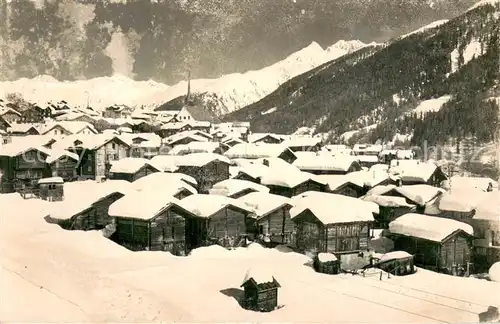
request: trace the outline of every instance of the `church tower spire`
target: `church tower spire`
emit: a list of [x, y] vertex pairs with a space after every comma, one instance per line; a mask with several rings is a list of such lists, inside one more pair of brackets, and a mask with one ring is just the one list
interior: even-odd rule
[[191, 83], [190, 85], [191, 77], [191, 72], [192, 71], [188, 70], [188, 79], [187, 94], [185, 98], [185, 102], [184, 102], [186, 105], [192, 102], [191, 97]]

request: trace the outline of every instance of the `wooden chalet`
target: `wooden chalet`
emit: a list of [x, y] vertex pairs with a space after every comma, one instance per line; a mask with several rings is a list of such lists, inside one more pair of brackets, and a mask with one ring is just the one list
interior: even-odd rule
[[290, 217], [289, 211], [293, 206], [289, 198], [264, 192], [254, 192], [239, 198], [238, 200], [243, 202], [247, 205], [252, 208], [256, 216], [257, 233], [260, 239], [265, 243], [270, 243], [271, 245], [280, 244], [292, 244], [295, 231], [295, 227]]
[[349, 177], [342, 175], [320, 175], [316, 177], [327, 184], [326, 191], [332, 193], [357, 198], [361, 197], [365, 192], [365, 187], [354, 181], [349, 180]]
[[7, 133], [12, 136], [25, 136], [36, 135], [40, 135], [40, 133], [38, 129], [32, 124], [12, 124], [10, 125], [12, 126], [7, 129]]
[[275, 310], [278, 306], [278, 290], [281, 286], [273, 276], [260, 269], [251, 268], [247, 272], [243, 281], [240, 287], [244, 287], [244, 298], [242, 304], [245, 309], [262, 312], [269, 312]]
[[253, 230], [254, 226], [253, 210], [243, 203], [238, 200], [223, 196], [200, 194], [195, 194], [187, 197], [182, 200], [183, 205], [185, 206], [197, 216], [205, 219], [206, 233], [207, 243], [216, 244], [227, 247], [245, 246], [247, 238], [253, 234], [249, 229]]
[[194, 142], [208, 142], [207, 138], [197, 134], [192, 131], [185, 131], [183, 132], [174, 134], [164, 139], [163, 142], [172, 147], [174, 147], [178, 145], [185, 145]]
[[160, 170], [151, 164], [150, 165], [149, 160], [142, 158], [126, 157], [117, 161], [113, 161], [111, 167], [109, 171], [109, 178], [116, 180], [123, 180], [127, 181], [132, 182], [148, 175], [152, 173], [160, 172]]
[[60, 177], [52, 177], [48, 178], [43, 178], [38, 181], [39, 195], [40, 199], [48, 201], [60, 201], [64, 200], [64, 180]]
[[23, 123], [41, 123], [45, 120], [43, 119], [50, 117], [50, 111], [51, 110], [45, 109], [37, 105], [31, 105], [31, 106], [21, 112], [22, 115], [21, 120]]
[[340, 260], [332, 253], [318, 253], [313, 259], [313, 267], [317, 272], [327, 274], [337, 274], [341, 271]]
[[383, 255], [378, 259], [374, 265], [377, 268], [394, 275], [399, 276], [409, 275], [415, 273], [416, 269], [414, 263], [414, 256], [406, 252], [402, 251], [393, 251], [387, 253]]
[[283, 141], [282, 144], [289, 148], [292, 152], [316, 152], [321, 151], [322, 143], [320, 138], [308, 137], [298, 137], [296, 138], [291, 138]]
[[173, 197], [167, 198], [163, 194], [155, 195], [152, 190], [128, 194], [110, 206], [109, 213], [114, 219], [116, 230], [111, 239], [117, 243], [133, 251], [147, 250], [152, 251], [167, 251], [175, 255], [183, 256], [188, 254], [190, 250], [203, 245], [206, 236], [205, 219], [199, 217], [185, 207], [190, 206]]
[[77, 167], [77, 173], [80, 178], [87, 179], [95, 179], [102, 178], [107, 176], [111, 167], [111, 162], [122, 159], [129, 156], [130, 152], [130, 145], [125, 142], [117, 136], [112, 136], [105, 134], [97, 134], [93, 135], [83, 135], [69, 136], [58, 142], [58, 147], [76, 153], [80, 158]]
[[361, 167], [369, 168], [380, 163], [378, 156], [374, 155], [357, 155], [356, 158], [358, 161]]
[[160, 136], [162, 138], [166, 138], [175, 134], [187, 131], [189, 131], [193, 130], [193, 128], [189, 123], [185, 122], [173, 122], [169, 123], [163, 124], [156, 134]]
[[[438, 200], [445, 191], [439, 188], [424, 184], [419, 184], [417, 185], [405, 185], [397, 187], [393, 185], [383, 186], [378, 186], [368, 191], [367, 195], [378, 195], [392, 197], [402, 197], [406, 199], [407, 204], [416, 206], [416, 211], [419, 213], [429, 213], [429, 209], [438, 204]], [[435, 213], [438, 214], [439, 210]]]
[[10, 128], [11, 128], [11, 124], [7, 121], [1, 116], [0, 117], [0, 131], [5, 132]]
[[283, 142], [283, 139], [279, 136], [275, 134], [267, 133], [256, 133], [254, 134], [249, 134], [248, 137], [248, 142], [251, 143], [261, 143], [274, 144], [278, 144]]
[[0, 106], [0, 117], [6, 122], [10, 124], [14, 123], [18, 123], [21, 122], [22, 116], [22, 114], [16, 110], [15, 109], [6, 107], [7, 108], [1, 108]]
[[318, 175], [343, 175], [352, 172], [361, 170], [361, 166], [357, 160], [352, 157], [345, 156], [335, 157], [327, 155], [323, 153], [303, 152], [297, 153], [296, 151], [297, 158], [292, 164], [302, 171]]
[[77, 167], [79, 160], [78, 155], [69, 151], [63, 150], [51, 150], [50, 155], [46, 161], [50, 170], [51, 175], [54, 177], [61, 177], [65, 181], [72, 181], [77, 179]]
[[393, 221], [389, 225], [389, 229], [391, 233], [391, 238], [394, 242], [396, 250], [405, 251], [415, 256], [415, 263], [420, 266], [433, 270], [444, 273], [462, 276], [469, 269], [468, 265], [471, 260], [472, 242], [474, 231], [470, 225], [450, 219], [411, 213], [402, 216]]
[[141, 178], [132, 183], [132, 188], [141, 192], [153, 191], [156, 196], [161, 194], [165, 197], [173, 197], [180, 200], [189, 196], [197, 193], [196, 189], [181, 179], [180, 174], [174, 174], [158, 172]]
[[208, 193], [209, 189], [213, 187], [213, 185], [230, 177], [229, 168], [231, 162], [225, 157], [217, 154], [203, 153], [194, 153], [185, 155], [176, 158], [176, 164], [178, 168], [178, 172], [191, 176], [197, 181], [197, 188], [199, 193]]
[[326, 183], [325, 183], [318, 179], [313, 175], [305, 172], [297, 171], [291, 171], [294, 169], [290, 168], [287, 170], [278, 170], [280, 169], [273, 170], [262, 177], [260, 183], [266, 186], [270, 189], [270, 193], [280, 195], [291, 198], [292, 197], [308, 191], [313, 191], [326, 192]]
[[16, 191], [35, 190], [39, 180], [45, 177], [49, 176], [49, 169], [45, 159], [51, 154], [49, 150], [42, 147], [33, 147], [16, 143], [10, 143], [0, 147], [1, 193], [8, 193]]
[[270, 169], [269, 167], [263, 164], [259, 163], [245, 163], [245, 164], [232, 167], [234, 174], [232, 178], [242, 180], [248, 181], [260, 184], [261, 179]]
[[488, 196], [487, 192], [472, 187], [467, 189], [463, 188], [450, 190], [442, 194], [438, 202], [438, 207], [440, 211], [439, 216], [441, 217], [445, 217], [465, 222], [470, 224], [475, 212], [476, 206], [484, 199]]
[[230, 148], [224, 155], [231, 159], [257, 159], [278, 158], [288, 163], [293, 163], [297, 158], [295, 154], [289, 149], [285, 146], [281, 144], [255, 143], [240, 143], [242, 144], [237, 144]]
[[95, 129], [93, 125], [85, 122], [73, 121], [63, 121], [60, 122], [45, 124], [41, 132], [42, 135], [57, 136], [64, 136], [76, 134], [89, 135], [93, 134], [97, 134], [97, 130]]
[[113, 106], [106, 107], [104, 111], [103, 112], [103, 117], [108, 118], [126, 118], [132, 115], [134, 109], [123, 105], [111, 105]]
[[322, 193], [307, 193], [300, 197], [293, 198], [294, 207], [290, 211], [290, 216], [296, 227], [296, 235], [295, 246], [302, 252], [315, 255], [322, 252], [333, 253], [337, 255], [354, 254], [368, 250], [368, 243], [374, 220], [374, 214], [378, 213], [378, 206], [353, 198], [339, 195]]
[[217, 183], [213, 185], [209, 192], [210, 194], [217, 195], [221, 195], [232, 198], [237, 199], [244, 196], [254, 192], [260, 192], [269, 193], [269, 188], [259, 184], [245, 180], [233, 179], [228, 179]]

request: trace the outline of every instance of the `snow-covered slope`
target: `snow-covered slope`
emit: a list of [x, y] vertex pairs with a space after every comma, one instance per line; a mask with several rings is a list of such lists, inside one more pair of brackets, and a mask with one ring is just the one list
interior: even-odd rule
[[[283, 60], [257, 71], [249, 71], [242, 74], [238, 73], [225, 75], [217, 79], [197, 79], [192, 81], [191, 88], [194, 93], [204, 93], [203, 99], [209, 106], [213, 107], [216, 113], [222, 115], [239, 109], [261, 99], [275, 90], [283, 83], [294, 77], [325, 63], [357, 50], [368, 45], [357, 40], [351, 41], [342, 40], [325, 49], [315, 42], [304, 48], [292, 54]], [[185, 80], [163, 91], [159, 91], [152, 96], [141, 98], [139, 102], [146, 102], [154, 106], [162, 104], [185, 94], [187, 85]]]
[[[49, 101], [55, 101], [64, 100], [75, 106], [87, 106], [87, 100], [92, 107], [99, 109], [115, 104], [123, 104], [136, 107], [143, 106], [154, 108], [186, 93], [187, 81], [182, 81], [172, 86], [167, 85], [153, 81], [135, 81], [127, 77], [120, 75], [77, 81], [59, 81], [50, 76], [43, 75], [32, 79], [23, 78], [15, 81], [0, 82], [0, 98], [14, 92], [21, 93], [26, 100], [40, 104], [44, 104]], [[367, 45], [357, 40], [347, 41], [342, 40], [325, 49], [315, 42], [299, 51], [292, 54], [283, 60], [260, 70], [243, 73], [225, 75], [217, 79], [200, 79], [192, 80], [192, 92], [197, 93], [204, 93], [203, 97], [204, 101], [212, 101], [211, 107], [219, 114], [224, 114], [238, 109], [259, 100], [273, 91], [281, 84], [294, 77], [324, 63], [366, 46]]]

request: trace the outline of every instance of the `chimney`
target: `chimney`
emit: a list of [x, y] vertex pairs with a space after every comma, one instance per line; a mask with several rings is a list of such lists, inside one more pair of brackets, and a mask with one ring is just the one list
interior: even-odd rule
[[263, 165], [267, 166], [267, 167], [271, 166], [268, 164], [270, 164], [268, 159], [263, 159]]

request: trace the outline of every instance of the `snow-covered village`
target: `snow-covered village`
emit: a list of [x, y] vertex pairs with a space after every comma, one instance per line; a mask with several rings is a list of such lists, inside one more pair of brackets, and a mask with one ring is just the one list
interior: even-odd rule
[[[325, 3], [318, 8], [299, 0], [278, 6], [214, 1], [171, 2], [167, 19], [150, 13], [166, 10], [162, 1], [91, 3], [75, 1], [11, 0], [0, 8], [6, 19], [0, 23], [0, 209], [0, 323], [57, 323], [256, 322], [268, 323], [460, 323], [499, 322], [500, 294], [500, 4], [499, 0], [424, 1], [400, 12], [385, 0], [340, 5], [346, 14], [368, 7], [359, 23], [353, 15], [349, 23], [327, 12], [340, 10]], [[174, 27], [196, 39], [195, 43], [182, 44], [160, 32], [140, 31], [139, 10], [146, 20], [174, 19]], [[211, 44], [225, 33], [251, 33], [260, 16], [266, 22], [261, 44], [249, 36], [240, 36], [241, 60], [233, 64], [230, 43]], [[180, 63], [151, 48], [147, 69], [140, 49], [166, 42], [164, 50], [186, 58]], [[206, 51], [177, 50], [178, 46], [192, 46], [214, 32]], [[287, 34], [301, 44], [280, 48], [273, 37]], [[252, 46], [269, 49], [259, 66], [246, 60], [256, 55]], [[321, 37], [330, 16], [332, 34], [341, 35], [350, 27], [351, 37]], [[285, 12], [297, 25], [296, 29], [278, 30]], [[41, 31], [44, 19], [52, 20], [50, 27], [61, 24], [58, 35]], [[390, 12], [392, 25], [382, 18], [384, 10]], [[373, 34], [365, 34], [364, 24], [372, 24]], [[317, 40], [305, 32], [320, 29]], [[227, 63], [209, 65], [214, 56]], [[227, 46], [227, 54], [216, 50], [217, 46]], [[81, 53], [94, 56], [83, 63]]]

